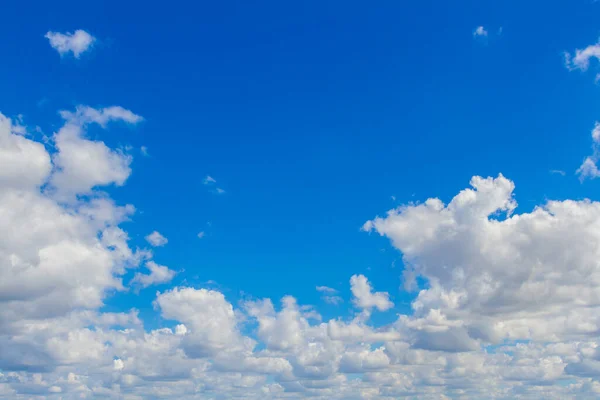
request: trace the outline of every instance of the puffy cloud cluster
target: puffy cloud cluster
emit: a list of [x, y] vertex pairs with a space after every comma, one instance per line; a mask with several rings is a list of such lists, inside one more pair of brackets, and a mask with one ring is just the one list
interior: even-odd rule
[[[93, 188], [115, 182], [113, 171], [121, 171], [118, 180], [123, 183], [129, 174], [129, 168], [122, 169], [123, 162], [128, 156], [110, 149], [102, 142], [88, 140], [84, 136], [84, 127], [95, 120], [78, 120], [73, 115], [64, 113], [65, 124], [52, 138], [49, 148], [15, 127], [11, 120], [0, 114], [0, 222], [3, 230], [0, 246], [0, 362], [4, 387], [11, 371], [49, 372], [62, 363], [87, 362], [108, 357], [100, 331], [104, 325], [140, 324], [134, 313], [120, 314], [97, 313], [111, 292], [127, 290], [122, 278], [128, 269], [137, 267], [141, 261], [151, 257], [148, 251], [130, 249], [128, 234], [118, 226], [136, 211], [132, 205], [118, 206], [107, 196]], [[123, 118], [113, 114], [106, 122]], [[99, 116], [102, 111], [92, 110]]]
[[[4, 116], [0, 116], [0, 225], [4, 231], [0, 238], [0, 398], [80, 399], [85, 398], [143, 399], [164, 398], [330, 399], [557, 398], [596, 398], [600, 393], [600, 353], [598, 349], [600, 282], [600, 203], [588, 201], [551, 201], [529, 213], [515, 214], [514, 183], [500, 175], [496, 178], [473, 177], [470, 188], [459, 192], [447, 205], [437, 198], [397, 208], [365, 224], [364, 229], [387, 236], [404, 257], [406, 287], [415, 287], [416, 276], [426, 281], [411, 304], [414, 312], [382, 327], [371, 322], [371, 313], [390, 312], [394, 306], [388, 293], [377, 291], [363, 274], [349, 278], [351, 313], [325, 321], [313, 306], [300, 305], [293, 296], [285, 296], [278, 305], [269, 299], [246, 300], [234, 306], [220, 291], [189, 287], [166, 288], [157, 293], [153, 304], [163, 327], [147, 331], [136, 310], [103, 313], [102, 306], [111, 293], [171, 282], [176, 272], [153, 261], [150, 249], [133, 249], [121, 224], [134, 215], [133, 205], [118, 206], [101, 188], [125, 184], [130, 172], [131, 155], [86, 137], [86, 129], [91, 123], [106, 128], [110, 122], [136, 124], [142, 118], [118, 106], [100, 110], [79, 106], [75, 112], [63, 112], [64, 124], [46, 145], [31, 138]], [[165, 245], [167, 239], [156, 231], [147, 238], [152, 245]], [[322, 286], [316, 288], [325, 296], [342, 300], [337, 290]], [[127, 280], [128, 272], [143, 265], [147, 270]]]

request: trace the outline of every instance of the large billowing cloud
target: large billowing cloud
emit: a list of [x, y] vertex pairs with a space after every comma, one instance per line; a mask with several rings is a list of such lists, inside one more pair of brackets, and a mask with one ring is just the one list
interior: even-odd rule
[[[366, 223], [363, 229], [385, 235], [404, 257], [406, 288], [416, 288], [417, 276], [427, 283], [415, 295], [410, 315], [399, 315], [393, 323], [382, 326], [372, 323], [374, 313], [393, 315], [393, 295], [377, 290], [365, 275], [348, 276], [352, 297], [337, 308], [341, 315], [325, 321], [313, 306], [299, 304], [292, 294], [280, 300], [254, 299], [232, 304], [222, 292], [203, 288], [165, 286], [175, 277], [175, 271], [152, 260], [152, 250], [133, 248], [121, 223], [134, 217], [134, 206], [116, 204], [102, 189], [126, 184], [131, 171], [132, 155], [86, 136], [91, 123], [109, 130], [112, 123], [138, 124], [142, 118], [120, 106], [101, 109], [80, 106], [74, 111], [61, 113], [64, 123], [47, 144], [30, 136], [2, 115], [0, 120], [0, 398], [226, 399], [231, 398], [263, 399], [532, 398], [596, 398], [600, 393], [598, 340], [600, 307], [600, 203], [589, 201], [551, 201], [528, 213], [518, 214], [514, 183], [501, 175], [494, 178], [473, 177], [470, 188], [461, 191], [447, 204], [433, 197], [422, 204], [404, 205]], [[151, 285], [160, 285], [152, 303], [159, 328], [148, 330], [135, 310], [101, 311], [106, 299], [118, 291], [141, 290]], [[167, 245], [166, 239], [158, 234], [149, 243]], [[339, 295], [334, 289], [319, 287], [320, 292]]]

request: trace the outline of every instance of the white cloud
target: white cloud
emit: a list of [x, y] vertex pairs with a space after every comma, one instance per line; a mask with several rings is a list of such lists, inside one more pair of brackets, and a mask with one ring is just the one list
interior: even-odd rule
[[340, 361], [340, 371], [347, 373], [361, 373], [369, 371], [381, 370], [384, 369], [390, 365], [390, 360], [385, 351], [385, 347], [382, 347], [372, 351], [367, 348], [363, 348], [362, 350], [354, 352], [350, 351], [345, 353]]
[[51, 46], [58, 51], [61, 56], [71, 52], [75, 58], [79, 58], [81, 54], [91, 49], [96, 39], [86, 31], [82, 30], [77, 30], [73, 33], [63, 33], [48, 31], [45, 36], [49, 41]]
[[488, 35], [488, 31], [482, 26], [478, 26], [473, 32], [473, 36], [478, 37], [487, 37]]
[[105, 128], [108, 122], [117, 121], [123, 121], [130, 124], [136, 124], [142, 122], [144, 118], [136, 114], [131, 111], [119, 106], [113, 106], [97, 109], [87, 106], [76, 106], [75, 112], [65, 111], [61, 111], [60, 114], [68, 123], [84, 126], [93, 123], [99, 124], [101, 126]]
[[[595, 226], [600, 220], [600, 204], [587, 201], [551, 201], [529, 213], [509, 216], [504, 219], [490, 219], [497, 212], [511, 213], [517, 205], [513, 197], [514, 184], [500, 174], [496, 179], [475, 177], [471, 180], [472, 189], [462, 190], [447, 206], [434, 197], [423, 204], [407, 206], [390, 211], [387, 216], [367, 222], [365, 228], [387, 236], [402, 253], [406, 264], [411, 266], [413, 276], [421, 276], [429, 281], [430, 287], [420, 291], [412, 306], [416, 314], [400, 319], [400, 327], [414, 333], [414, 341], [442, 341], [434, 336], [435, 332], [446, 332], [443, 336], [447, 346], [450, 331], [456, 343], [456, 350], [474, 347], [473, 340], [496, 344], [503, 339], [516, 340], [564, 341], [585, 337], [592, 332], [600, 321], [594, 315], [596, 294], [600, 294], [600, 276], [596, 277], [597, 255], [600, 236]], [[422, 332], [428, 332], [424, 339]]]
[[596, 122], [591, 135], [594, 143], [599, 144], [600, 142], [600, 122]]
[[124, 364], [122, 360], [120, 359], [115, 359], [113, 363], [113, 366], [114, 370], [119, 371], [120, 371], [124, 369]]
[[319, 292], [330, 294], [333, 294], [338, 292], [337, 290], [326, 286], [316, 286], [316, 290]]
[[596, 122], [591, 134], [593, 143], [592, 148], [594, 153], [590, 156], [586, 157], [580, 167], [577, 169], [576, 174], [579, 176], [581, 182], [587, 178], [594, 179], [600, 176], [600, 171], [597, 166], [598, 161], [600, 156], [600, 122]]
[[188, 330], [183, 343], [186, 354], [190, 357], [205, 357], [213, 355], [220, 351], [226, 350], [231, 351], [248, 346], [254, 347], [251, 340], [245, 341], [239, 332], [237, 325], [237, 320], [232, 305], [228, 303], [222, 293], [215, 291], [203, 289], [198, 290], [190, 288], [174, 288], [176, 289], [157, 295], [156, 304], [160, 309], [164, 318], [183, 322]]
[[600, 176], [600, 171], [597, 166], [597, 161], [596, 157], [586, 157], [581, 165], [577, 170], [576, 173], [580, 176], [580, 180], [584, 180], [588, 178], [594, 179]]
[[336, 305], [338, 305], [344, 302], [343, 298], [341, 296], [333, 295], [325, 295], [327, 296], [322, 296], [323, 301], [329, 304]]
[[326, 286], [317, 286], [316, 289], [318, 292], [322, 293], [322, 300], [329, 304], [336, 305], [343, 303], [343, 298], [335, 294], [339, 293], [338, 292], [337, 290]]
[[204, 185], [213, 187], [214, 188], [209, 190], [215, 194], [225, 194], [226, 192], [225, 190], [219, 187], [215, 187], [216, 182], [217, 182], [214, 178], [209, 175], [208, 175], [204, 178], [203, 183]]
[[206, 235], [207, 234], [203, 231], [202, 231], [198, 233], [197, 236], [200, 239], [204, 238]]
[[[387, 400], [397, 398], [441, 399], [446, 398], [539, 399], [598, 398], [598, 332], [600, 328], [600, 203], [587, 200], [550, 201], [526, 213], [516, 214], [515, 184], [504, 177], [471, 179], [472, 187], [459, 192], [447, 205], [434, 197], [421, 204], [404, 205], [366, 223], [364, 228], [386, 236], [401, 253], [407, 269], [406, 279], [415, 278], [428, 282], [416, 294], [410, 315], [399, 315], [393, 323], [379, 326], [363, 317], [366, 312], [394, 307], [387, 292], [376, 292], [365, 276], [355, 275], [349, 280], [354, 303], [364, 313], [346, 309], [324, 321], [316, 309], [286, 295], [279, 304], [269, 299], [233, 302], [220, 291], [180, 286], [157, 293], [154, 304], [158, 314], [148, 330], [133, 309], [114, 313], [102, 311], [107, 297], [123, 288], [123, 276], [143, 263], [150, 273], [137, 272], [129, 283], [141, 286], [171, 281], [174, 272], [153, 262], [148, 250], [133, 250], [121, 223], [133, 217], [133, 205], [119, 205], [91, 183], [116, 181], [110, 169], [76, 187], [88, 194], [65, 203], [45, 186], [65, 171], [57, 167], [60, 151], [58, 133], [45, 145], [19, 133], [10, 120], [0, 116], [0, 355], [0, 398], [161, 398], [182, 399], [223, 397], [228, 398], [269, 399], [293, 398]], [[83, 126], [90, 123], [106, 124], [113, 118], [136, 120], [130, 115], [96, 110], [72, 113], [65, 123], [80, 127], [75, 133], [83, 139]], [[316, 288], [324, 296], [337, 296], [338, 290], [323, 285]], [[106, 146], [107, 155], [116, 151]]]
[[565, 53], [565, 58], [567, 67], [571, 69], [578, 69], [583, 71], [587, 71], [590, 64], [590, 60], [595, 59], [600, 59], [600, 43], [596, 44], [590, 45], [583, 49], [576, 49], [574, 53], [575, 54]]
[[141, 146], [140, 149], [140, 153], [144, 156], [149, 156], [148, 149], [146, 146]]
[[375, 308], [381, 311], [385, 311], [393, 307], [393, 303], [389, 299], [389, 295], [385, 292], [380, 292], [372, 293], [372, 288], [366, 277], [362, 275], [353, 275], [350, 280], [352, 294], [354, 296], [353, 301], [354, 305], [362, 309], [367, 309]]
[[172, 270], [165, 266], [158, 265], [153, 261], [149, 261], [146, 263], [146, 267], [150, 272], [150, 274], [146, 274], [136, 273], [133, 278], [131, 282], [132, 286], [138, 285], [145, 288], [152, 285], [168, 283], [173, 279], [176, 274], [176, 272]]
[[115, 106], [98, 110], [87, 106], [78, 106], [75, 112], [62, 111], [61, 115], [65, 120], [65, 124], [53, 137], [58, 152], [53, 155], [53, 161], [56, 171], [50, 180], [51, 185], [56, 191], [58, 196], [64, 199], [81, 194], [89, 194], [93, 188], [113, 184], [119, 186], [123, 185], [131, 173], [130, 165], [133, 158], [123, 151], [110, 149], [104, 142], [85, 139], [85, 131], [88, 124], [96, 123], [105, 128], [108, 122], [120, 120], [131, 124], [135, 124], [141, 121], [141, 117], [121, 107]]
[[149, 243], [154, 247], [161, 247], [167, 244], [169, 240], [157, 231], [153, 231], [153, 232], [146, 236], [145, 238], [148, 243]]
[[9, 119], [0, 113], [0, 183], [4, 186], [17, 187], [25, 187], [29, 188], [33, 187], [40, 186], [46, 181], [50, 174], [52, 167], [50, 157], [43, 144], [32, 141], [14, 131], [15, 124]]

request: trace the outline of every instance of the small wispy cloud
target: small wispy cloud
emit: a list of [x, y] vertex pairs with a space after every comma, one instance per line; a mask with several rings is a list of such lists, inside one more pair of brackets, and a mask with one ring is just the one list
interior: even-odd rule
[[213, 176], [207, 175], [206, 176], [203, 180], [203, 184], [206, 186], [212, 187], [212, 188], [211, 192], [217, 194], [222, 194], [226, 193], [226, 191], [220, 187], [216, 187], [217, 180], [212, 177]]
[[[600, 59], [600, 42], [590, 45], [582, 49], [576, 49], [574, 53], [572, 54], [568, 52], [564, 53], [566, 67], [570, 70], [576, 70], [587, 71], [590, 65], [590, 61]], [[595, 79], [598, 80], [598, 74]]]
[[165, 245], [168, 243], [168, 239], [161, 234], [157, 231], [155, 231], [145, 237], [146, 241], [152, 245], [154, 247], [160, 247]]
[[55, 49], [62, 56], [72, 52], [74, 58], [79, 58], [81, 54], [91, 49], [92, 46], [96, 39], [86, 31], [80, 29], [72, 33], [68, 32], [66, 33], [54, 32], [50, 31], [46, 33], [45, 37], [49, 40], [51, 47]]
[[555, 170], [550, 170], [550, 173], [553, 174], [564, 176], [566, 175], [566, 172], [562, 170], [557, 170], [553, 169]]
[[151, 285], [163, 284], [169, 282], [173, 279], [176, 274], [176, 272], [170, 269], [166, 266], [159, 265], [152, 261], [148, 261], [146, 264], [146, 268], [149, 270], [149, 274], [136, 273], [130, 284], [138, 290], [141, 288], [145, 288]]
[[600, 122], [597, 121], [591, 133], [593, 143], [592, 144], [593, 154], [585, 158], [583, 162], [576, 172], [581, 182], [588, 178], [595, 179], [600, 177], [600, 170], [597, 165], [600, 158]]
[[204, 231], [202, 231], [198, 233], [197, 236], [200, 239], [204, 238], [206, 236], [206, 232]]
[[215, 184], [216, 182], [216, 180], [212, 177], [209, 175], [208, 175], [204, 178], [203, 183], [204, 185], [208, 185]]
[[337, 295], [338, 291], [339, 290], [325, 286], [317, 286], [316, 289], [318, 292], [323, 293], [321, 297], [323, 301], [329, 304], [336, 305], [343, 303], [343, 299], [339, 296]]
[[141, 146], [140, 149], [140, 153], [144, 156], [149, 156], [148, 149], [146, 146]]
[[338, 292], [337, 290], [326, 286], [317, 286], [316, 289], [318, 292], [325, 293], [329, 293], [329, 294]]
[[326, 303], [334, 305], [338, 305], [344, 302], [344, 300], [339, 296], [323, 296], [322, 298]]
[[473, 32], [473, 36], [476, 37], [487, 37], [488, 35], [488, 31], [483, 27], [485, 26], [478, 26]]

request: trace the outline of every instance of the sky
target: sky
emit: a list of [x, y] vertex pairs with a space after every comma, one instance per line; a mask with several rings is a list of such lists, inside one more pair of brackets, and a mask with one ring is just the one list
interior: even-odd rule
[[249, 2], [228, 0], [221, 2], [36, 2], [3, 4], [0, 37], [0, 399], [401, 399], [595, 399], [600, 397], [600, 169], [600, 4], [591, 0], [549, 1], [486, 0], [398, 2]]

